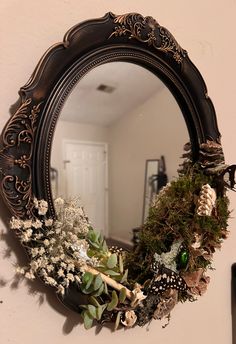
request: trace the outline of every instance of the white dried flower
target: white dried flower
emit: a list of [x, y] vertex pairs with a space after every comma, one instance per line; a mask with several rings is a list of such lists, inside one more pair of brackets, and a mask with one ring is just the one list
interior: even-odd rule
[[70, 208], [65, 208], [64, 211], [64, 216], [65, 216], [64, 220], [67, 226], [68, 225], [69, 227], [73, 227], [74, 222], [76, 218], [77, 213], [77, 209], [76, 209], [69, 207]]
[[61, 235], [60, 233], [61, 238], [66, 238], [67, 237], [67, 233], [65, 231], [61, 231]]
[[80, 277], [77, 275], [74, 276], [74, 277], [76, 281], [80, 284], [82, 282]]
[[26, 220], [24, 221], [23, 222], [23, 228], [26, 229], [31, 228], [32, 224], [32, 220]]
[[59, 257], [52, 257], [54, 256], [50, 257], [51, 262], [55, 264], [56, 262], [57, 264], [60, 259]]
[[50, 258], [48, 256], [44, 254], [44, 255], [38, 258], [37, 260], [40, 260], [42, 268], [43, 267], [47, 267], [50, 263], [48, 258]]
[[57, 284], [56, 280], [49, 276], [45, 276], [45, 282], [50, 285], [53, 286], [57, 286]]
[[65, 277], [64, 270], [61, 268], [60, 268], [57, 273], [59, 277]]
[[75, 269], [75, 267], [74, 263], [68, 263], [67, 267], [67, 271], [74, 271]]
[[70, 236], [71, 241], [77, 241], [78, 239], [77, 235], [74, 234], [70, 232], [68, 234], [69, 238]]
[[67, 276], [68, 280], [73, 282], [74, 280], [74, 275], [72, 273], [68, 273]]
[[91, 265], [91, 266], [95, 267], [99, 265], [99, 259], [96, 257], [91, 257], [89, 262]]
[[65, 293], [65, 289], [60, 283], [57, 287], [57, 292], [63, 296]]
[[47, 219], [44, 221], [45, 225], [45, 226], [50, 227], [53, 225], [53, 219], [49, 219], [51, 218]]
[[144, 295], [141, 289], [141, 284], [140, 286], [137, 282], [135, 285], [135, 287], [132, 291], [131, 307], [135, 307], [143, 300], [148, 296], [146, 296]]
[[17, 266], [15, 270], [17, 274], [21, 274], [24, 275], [25, 273], [25, 268]]
[[54, 266], [50, 264], [51, 265], [47, 265], [46, 268], [48, 272], [50, 272], [54, 271]]
[[40, 255], [43, 255], [45, 253], [45, 249], [42, 247], [40, 247], [38, 251], [39, 256]]
[[69, 200], [68, 205], [69, 207], [74, 208], [79, 208], [79, 198], [77, 197], [74, 198]]
[[55, 207], [59, 206], [63, 206], [65, 202], [64, 201], [63, 199], [59, 197], [60, 198], [55, 199], [54, 204]]
[[79, 260], [78, 259], [77, 263], [80, 269], [80, 271], [83, 275], [87, 270], [87, 263], [86, 265], [83, 261]]
[[39, 267], [39, 263], [38, 260], [34, 260], [30, 262], [31, 270], [34, 272], [36, 272]]
[[40, 271], [40, 275], [44, 277], [44, 278], [48, 276], [48, 274], [46, 270], [45, 269], [41, 269]]
[[47, 239], [46, 238], [43, 242], [46, 247], [50, 245], [50, 241]]
[[35, 277], [32, 271], [27, 272], [25, 273], [25, 277], [30, 280], [36, 279], [35, 278]]
[[43, 200], [39, 200], [41, 201], [38, 201], [38, 214], [41, 215], [46, 215], [46, 214], [48, 210], [48, 205], [47, 201]]
[[122, 324], [127, 327], [133, 327], [136, 322], [137, 318], [137, 317], [134, 311], [132, 310], [128, 311], [126, 311], [125, 314], [125, 321], [121, 321]]
[[26, 242], [30, 241], [32, 235], [32, 231], [33, 230], [29, 229], [27, 230], [21, 234], [20, 238], [21, 240], [21, 242]]
[[20, 220], [16, 218], [12, 217], [10, 223], [10, 227], [11, 229], [15, 229], [17, 230], [21, 228], [22, 228], [22, 226], [23, 222]]
[[[20, 273], [26, 275], [27, 278], [31, 279], [35, 278], [35, 274], [39, 275], [44, 279], [45, 283], [58, 287], [58, 291], [63, 295], [70, 283], [75, 281], [81, 283], [80, 275], [74, 275], [75, 271], [75, 265], [74, 260], [77, 259], [76, 263], [80, 268], [80, 273], [86, 272], [87, 262], [91, 266], [97, 266], [99, 263], [99, 259], [95, 257], [89, 257], [87, 252], [89, 248], [89, 244], [85, 239], [81, 239], [89, 232], [89, 222], [82, 208], [78, 206], [78, 202], [74, 200], [66, 203], [60, 198], [55, 201], [56, 212], [58, 210], [56, 222], [52, 218], [40, 220], [38, 217], [31, 220], [22, 221], [18, 219], [12, 218], [11, 224], [12, 228], [24, 230], [18, 233], [23, 242], [34, 241], [41, 246], [31, 247], [27, 244], [30, 251], [32, 260], [29, 264], [29, 271], [25, 268], [18, 269]], [[34, 205], [40, 215], [45, 215], [47, 211], [48, 205], [46, 201], [42, 200], [38, 200], [34, 198]], [[142, 293], [137, 293], [136, 299], [144, 298]], [[42, 229], [43, 226], [49, 227], [46, 233]], [[64, 281], [58, 286], [57, 279], [61, 279]], [[67, 251], [72, 248], [75, 252]]]
[[67, 249], [71, 247], [71, 243], [67, 241], [64, 241], [63, 245], [64, 243], [64, 245]]
[[55, 238], [51, 238], [50, 240], [50, 244], [54, 244], [56, 241], [56, 239]]
[[34, 234], [34, 238], [37, 240], [41, 239], [44, 235], [41, 233], [36, 233], [38, 234]]
[[63, 225], [63, 223], [61, 221], [57, 220], [55, 220], [54, 223], [54, 228], [58, 228], [58, 229], [62, 227]]
[[42, 228], [42, 222], [38, 219], [36, 219], [36, 220], [32, 222], [32, 226], [36, 229]]
[[39, 249], [37, 248], [31, 248], [31, 253], [32, 257], [34, 257], [38, 255]]
[[81, 220], [79, 224], [78, 222], [76, 226], [75, 223], [73, 228], [75, 232], [76, 233], [86, 235], [88, 233], [90, 225], [89, 224], [86, 219]]
[[56, 228], [55, 227], [55, 232], [56, 234], [60, 234], [62, 230], [62, 228], [60, 227]]
[[38, 209], [38, 202], [37, 198], [34, 197], [33, 202], [36, 209]]
[[66, 277], [63, 281], [63, 283], [62, 284], [66, 287], [64, 288], [68, 288], [68, 287], [70, 283], [69, 279], [67, 278]]
[[25, 233], [27, 234], [27, 236], [31, 237], [33, 233], [33, 231], [30, 227], [29, 229], [27, 229]]

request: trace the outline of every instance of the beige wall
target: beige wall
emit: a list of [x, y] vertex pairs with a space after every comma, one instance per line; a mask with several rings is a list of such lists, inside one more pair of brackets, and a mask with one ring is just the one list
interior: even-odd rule
[[135, 109], [130, 113], [126, 114], [109, 128], [109, 198], [110, 230], [112, 237], [128, 241], [132, 238], [132, 229], [138, 227], [142, 224], [143, 200], [145, 168], [145, 163], [147, 159], [159, 159], [161, 155], [165, 156], [167, 172], [170, 181], [177, 173], [178, 166], [181, 162], [180, 156], [182, 155], [184, 145], [189, 139], [185, 123], [181, 112], [174, 98], [167, 88], [164, 87], [141, 106]]
[[[219, 1], [203, 0], [196, 1], [184, 0], [175, 1], [143, 0], [122, 0], [115, 2], [104, 0], [62, 0], [33, 1], [23, 0], [1, 0], [0, 5], [0, 40], [1, 44], [0, 61], [0, 91], [1, 95], [0, 110], [0, 128], [7, 121], [9, 107], [16, 99], [18, 90], [27, 80], [43, 52], [52, 44], [61, 40], [66, 30], [78, 22], [89, 18], [101, 16], [109, 10], [118, 13], [137, 11], [145, 15], [151, 15], [172, 32], [184, 48], [188, 50], [190, 57], [201, 71], [208, 86], [208, 92], [215, 104], [227, 162], [233, 164], [236, 160], [234, 139], [236, 126], [235, 105], [235, 71], [236, 47], [234, 43], [236, 2], [232, 0]], [[231, 235], [215, 258], [215, 270], [211, 274], [212, 281], [207, 294], [195, 304], [178, 305], [173, 313], [170, 325], [163, 330], [158, 321], [152, 322], [147, 333], [146, 328], [138, 328], [113, 334], [107, 329], [103, 329], [98, 335], [95, 330], [85, 331], [82, 326], [76, 326], [79, 321], [77, 315], [60, 305], [50, 291], [42, 286], [40, 282], [35, 282], [31, 285], [24, 282], [14, 288], [12, 281], [14, 274], [13, 263], [24, 260], [24, 254], [7, 228], [6, 224], [1, 223], [1, 228], [6, 235], [0, 244], [1, 259], [0, 284], [0, 317], [0, 343], [25, 344], [57, 343], [58, 344], [83, 342], [90, 343], [130, 343], [195, 344], [204, 343], [231, 344], [230, 289], [230, 266], [236, 259], [235, 243], [236, 239], [235, 212], [230, 221]], [[236, 195], [230, 192], [232, 210], [236, 205]], [[9, 247], [13, 249], [11, 256], [4, 254]], [[6, 212], [1, 206], [1, 215], [6, 221]]]

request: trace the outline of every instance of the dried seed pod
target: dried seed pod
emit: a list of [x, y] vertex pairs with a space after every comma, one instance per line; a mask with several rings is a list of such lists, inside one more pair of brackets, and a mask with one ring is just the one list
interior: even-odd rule
[[197, 214], [200, 216], [211, 216], [213, 208], [215, 207], [216, 197], [216, 193], [214, 189], [208, 184], [206, 184], [202, 186], [198, 202]]
[[222, 170], [225, 166], [224, 156], [221, 144], [217, 142], [213, 141], [207, 140], [207, 142], [200, 145], [199, 158], [199, 160], [201, 167], [210, 173], [217, 173], [218, 170]]
[[162, 298], [158, 304], [153, 316], [154, 319], [161, 319], [164, 317], [168, 316], [178, 301], [178, 291], [173, 289], [169, 289], [168, 293], [162, 296]]
[[183, 160], [183, 161], [179, 166], [178, 170], [179, 175], [182, 175], [186, 173], [186, 169], [188, 168], [190, 162], [191, 164], [193, 159], [192, 152], [192, 146], [190, 142], [189, 142], [185, 144], [183, 150], [184, 148], [184, 152], [181, 157]]

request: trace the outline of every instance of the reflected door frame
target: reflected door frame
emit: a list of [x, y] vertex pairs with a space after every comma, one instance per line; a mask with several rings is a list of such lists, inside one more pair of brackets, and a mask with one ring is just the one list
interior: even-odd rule
[[95, 146], [100, 147], [103, 149], [104, 155], [104, 161], [103, 159], [104, 165], [104, 226], [103, 230], [99, 229], [97, 229], [106, 237], [110, 236], [109, 235], [109, 215], [108, 217], [109, 211], [109, 203], [108, 196], [109, 192], [108, 185], [108, 143], [104, 142], [94, 141], [79, 140], [63, 139], [62, 142], [63, 161], [64, 165], [63, 172], [64, 188], [66, 196], [66, 198], [70, 197], [72, 195], [68, 195], [67, 189], [65, 183], [65, 182], [67, 175], [66, 167], [69, 162], [68, 160], [67, 153], [67, 146], [73, 144], [73, 145], [84, 146]]

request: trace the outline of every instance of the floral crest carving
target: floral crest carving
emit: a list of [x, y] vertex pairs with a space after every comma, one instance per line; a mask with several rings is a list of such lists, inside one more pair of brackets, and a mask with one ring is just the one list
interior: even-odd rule
[[109, 38], [113, 36], [119, 37], [117, 36], [127, 35], [130, 39], [134, 38], [141, 42], [145, 43], [153, 47], [158, 50], [166, 53], [170, 53], [174, 59], [178, 64], [182, 63], [183, 59], [188, 53], [184, 50], [183, 50], [170, 32], [165, 28], [159, 25], [157, 21], [150, 16], [144, 17], [142, 15], [134, 13], [129, 14], [121, 15], [115, 17], [114, 22], [117, 26], [115, 27], [115, 31], [111, 34]]
[[4, 199], [9, 206], [12, 213], [16, 216], [24, 217], [31, 214], [33, 204], [32, 203], [32, 154], [38, 115], [40, 110], [40, 103], [36, 105], [32, 105], [32, 99], [30, 98], [24, 101], [20, 106], [7, 124], [3, 131], [0, 144], [0, 161], [2, 167], [0, 171], [2, 176], [1, 187], [1, 193]]

